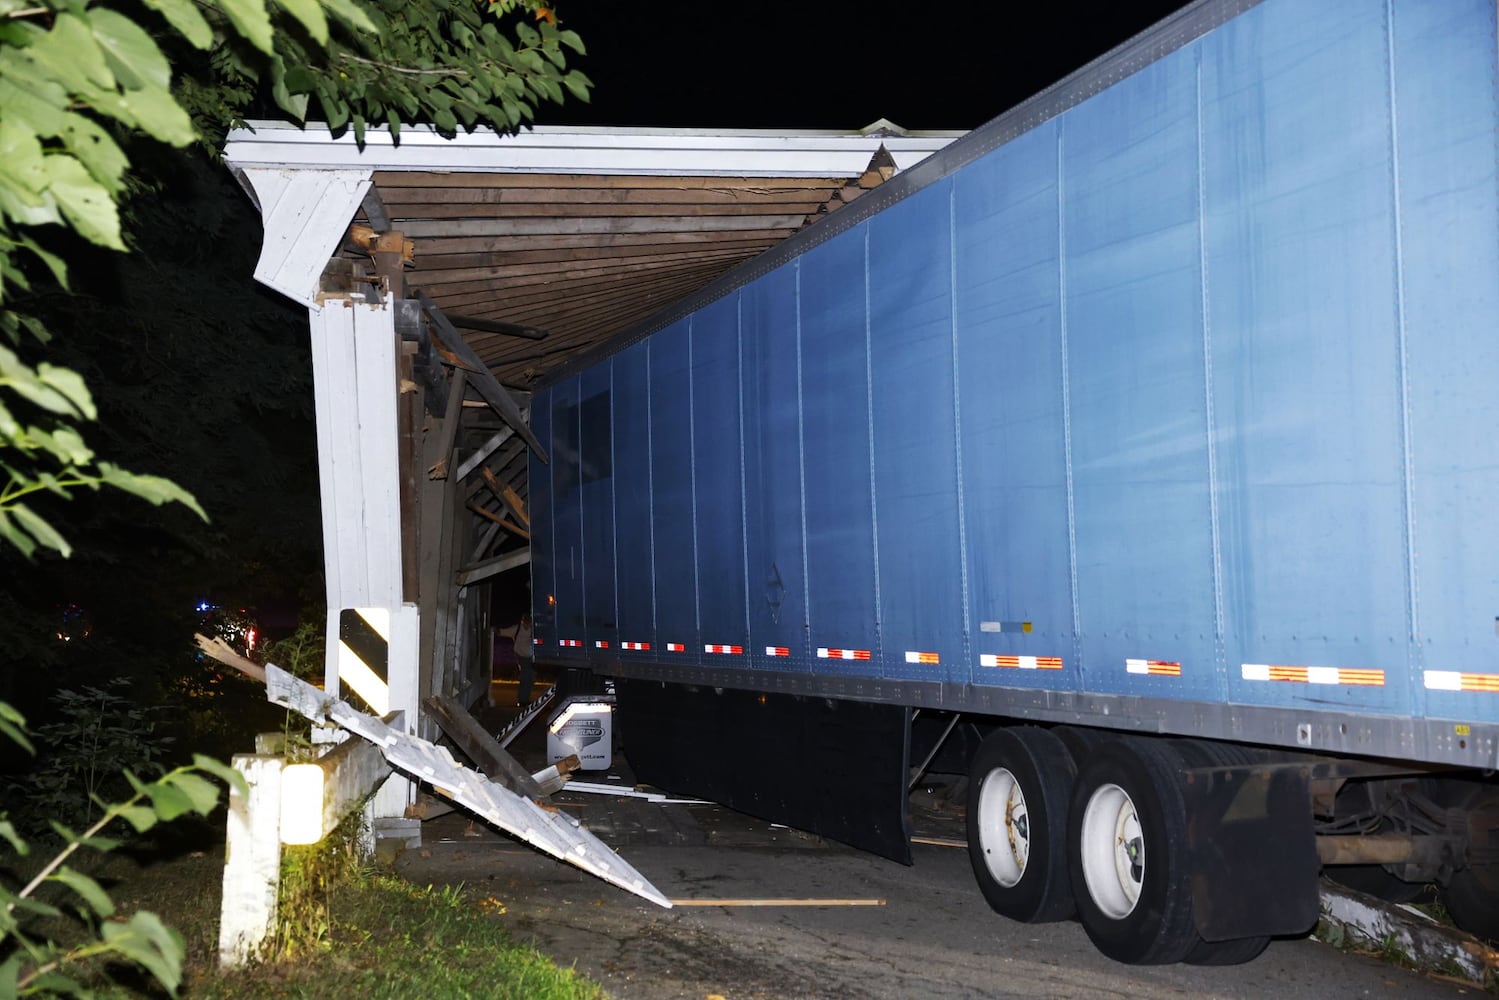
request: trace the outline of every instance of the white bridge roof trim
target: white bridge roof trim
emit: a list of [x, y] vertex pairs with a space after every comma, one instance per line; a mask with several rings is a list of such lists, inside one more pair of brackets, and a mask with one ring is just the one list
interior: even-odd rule
[[540, 126], [509, 136], [484, 128], [446, 138], [427, 125], [403, 126], [397, 143], [387, 127], [369, 128], [362, 150], [350, 130], [334, 138], [322, 123], [310, 123], [304, 128], [283, 122], [253, 121], [229, 132], [224, 153], [226, 162], [236, 170], [254, 167], [301, 170], [351, 170], [453, 172], [764, 177], [850, 177], [859, 175], [882, 144], [902, 171], [949, 144], [963, 132], [916, 132], [902, 134], [881, 129], [865, 132]]

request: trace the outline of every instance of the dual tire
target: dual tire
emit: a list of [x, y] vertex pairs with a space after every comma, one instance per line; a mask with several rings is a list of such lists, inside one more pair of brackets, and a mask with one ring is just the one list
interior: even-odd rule
[[1200, 938], [1194, 923], [1181, 753], [1166, 741], [1124, 738], [1068, 739], [1069, 733], [1032, 727], [1010, 727], [993, 732], [975, 755], [969, 784], [968, 843], [976, 879], [991, 908], [1012, 919], [1033, 923], [1077, 917], [1097, 949], [1122, 963], [1228, 965], [1251, 960], [1266, 947], [1267, 937], [1207, 943]]

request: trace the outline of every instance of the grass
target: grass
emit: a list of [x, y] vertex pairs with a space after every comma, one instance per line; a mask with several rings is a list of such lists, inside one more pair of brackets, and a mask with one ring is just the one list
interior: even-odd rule
[[[123, 914], [150, 908], [183, 936], [187, 957], [181, 1000], [307, 1000], [344, 997], [353, 1000], [452, 1000], [475, 997], [508, 1000], [605, 1000], [601, 986], [571, 969], [560, 968], [533, 946], [510, 937], [503, 900], [453, 888], [418, 887], [381, 870], [348, 863], [347, 855], [335, 849], [327, 862], [318, 862], [304, 849], [287, 849], [283, 921], [273, 945], [283, 956], [229, 971], [217, 969], [217, 937], [223, 865], [222, 843], [207, 826], [182, 841], [154, 844], [149, 849], [121, 851], [101, 857], [93, 872], [108, 887]], [[95, 970], [97, 995], [115, 1000], [164, 999], [165, 993], [134, 971], [117, 966]], [[294, 934], [289, 919], [305, 924]]]
[[251, 998], [319, 998], [348, 995], [363, 1000], [396, 1000], [482, 997], [505, 1000], [603, 1000], [601, 987], [570, 969], [562, 969], [531, 946], [511, 940], [502, 922], [504, 904], [492, 897], [473, 900], [457, 889], [418, 888], [388, 874], [372, 874], [332, 890], [330, 927], [323, 946], [283, 962], [268, 962], [237, 970], [217, 970], [193, 976], [181, 994], [189, 1000], [247, 1000]]

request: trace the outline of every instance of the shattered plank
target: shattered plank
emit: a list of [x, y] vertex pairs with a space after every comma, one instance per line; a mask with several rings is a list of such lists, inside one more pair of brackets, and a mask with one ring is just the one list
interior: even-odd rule
[[406, 733], [329, 696], [272, 664], [266, 665], [268, 698], [274, 703], [302, 711], [304, 706], [312, 708], [312, 721], [320, 721], [324, 714], [342, 727], [378, 746], [391, 766], [455, 799], [483, 820], [566, 862], [668, 909], [673, 904], [630, 865], [573, 818], [559, 811], [548, 810], [527, 797], [518, 795], [457, 763], [445, 749]]
[[497, 743], [491, 735], [456, 700], [446, 696], [430, 696], [423, 701], [424, 707], [431, 712], [442, 730], [461, 749], [486, 777], [498, 782], [514, 793], [536, 799], [546, 798], [546, 794], [531, 774]]

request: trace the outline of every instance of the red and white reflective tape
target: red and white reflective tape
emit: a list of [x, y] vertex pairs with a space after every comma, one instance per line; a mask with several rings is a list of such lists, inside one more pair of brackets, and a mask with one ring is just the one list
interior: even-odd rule
[[533, 638], [533, 646], [540, 646], [544, 644], [542, 638]]
[[685, 645], [681, 643], [669, 642], [666, 645], [666, 650], [670, 652], [685, 652]]
[[1385, 686], [1385, 671], [1377, 669], [1347, 668], [1319, 666], [1294, 666], [1245, 663], [1241, 665], [1241, 678], [1248, 681], [1264, 681], [1353, 686]]
[[790, 657], [790, 647], [771, 646], [765, 647], [765, 655], [772, 657]]
[[818, 658], [826, 659], [857, 660], [867, 661], [871, 659], [871, 652], [867, 650], [820, 647], [816, 650]]
[[743, 647], [738, 645], [710, 644], [704, 644], [704, 653], [721, 654], [743, 654]]
[[621, 649], [635, 651], [649, 651], [651, 647], [650, 643], [636, 642], [626, 642], [620, 642]]
[[595, 648], [602, 649], [607, 649], [609, 646], [609, 642], [602, 640], [596, 640], [594, 644]]
[[1428, 690], [1449, 691], [1470, 691], [1499, 693], [1499, 674], [1486, 674], [1452, 671], [1424, 670], [1424, 685]]
[[980, 665], [984, 667], [995, 667], [1027, 669], [1059, 670], [1063, 668], [1063, 660], [1059, 657], [995, 654], [980, 654]]
[[582, 641], [573, 639], [559, 639], [558, 642], [559, 646], [566, 647], [582, 647]]
[[905, 652], [905, 662], [909, 664], [938, 664], [940, 660], [939, 654], [934, 652], [908, 651]]
[[1180, 662], [1135, 659], [1126, 659], [1126, 668], [1129, 673], [1134, 674], [1165, 676], [1181, 676], [1182, 671]]

